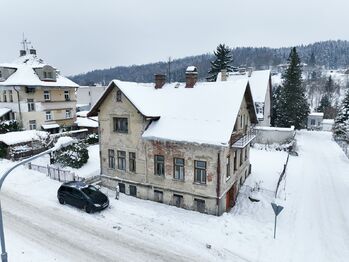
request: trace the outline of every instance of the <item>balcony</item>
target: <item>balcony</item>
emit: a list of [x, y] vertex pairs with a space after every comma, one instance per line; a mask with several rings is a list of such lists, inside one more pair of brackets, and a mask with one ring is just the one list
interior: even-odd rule
[[231, 138], [231, 147], [234, 148], [243, 148], [247, 146], [256, 136], [256, 131], [253, 129], [249, 129], [247, 132], [243, 133], [234, 133]]

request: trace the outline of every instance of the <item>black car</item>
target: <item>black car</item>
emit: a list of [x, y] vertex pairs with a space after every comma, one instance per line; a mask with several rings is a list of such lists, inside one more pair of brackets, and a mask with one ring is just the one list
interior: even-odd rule
[[58, 190], [57, 195], [60, 204], [67, 204], [72, 205], [84, 210], [88, 213], [103, 210], [109, 206], [109, 200], [107, 196], [100, 191], [95, 187], [79, 181], [70, 181], [72, 182], [63, 183]]

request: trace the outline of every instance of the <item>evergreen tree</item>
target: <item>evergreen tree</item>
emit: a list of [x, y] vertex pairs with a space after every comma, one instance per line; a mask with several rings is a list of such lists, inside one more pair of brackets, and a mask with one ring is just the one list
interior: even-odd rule
[[86, 144], [79, 142], [81, 143], [76, 143], [63, 148], [59, 150], [55, 153], [55, 162], [60, 163], [63, 167], [68, 166], [74, 168], [80, 168], [86, 163], [87, 163], [89, 157], [88, 150]]
[[277, 122], [276, 116], [280, 113], [278, 111], [279, 107], [279, 103], [278, 102], [280, 99], [281, 86], [280, 85], [275, 88], [274, 89], [272, 93], [272, 107], [271, 122], [271, 126], [276, 126]]
[[324, 94], [326, 95], [323, 95], [320, 101], [320, 104], [317, 109], [318, 112], [324, 112], [326, 108], [331, 107], [331, 103], [330, 98], [328, 94]]
[[308, 62], [309, 66], [315, 66], [316, 65], [316, 61], [315, 56], [313, 51], [311, 54]]
[[345, 141], [349, 142], [349, 90], [347, 90], [345, 97], [343, 100], [337, 116], [335, 120], [335, 123], [333, 128], [334, 136], [337, 139], [345, 140]]
[[309, 113], [309, 105], [307, 101], [304, 88], [302, 82], [302, 73], [301, 62], [295, 47], [291, 49], [291, 51], [288, 60], [289, 65], [282, 77], [283, 79], [283, 85], [282, 85], [277, 103], [275, 125], [282, 127], [289, 127], [293, 125], [297, 129], [305, 127], [306, 120]]
[[217, 49], [218, 50], [214, 51], [215, 59], [214, 61], [211, 61], [211, 68], [208, 73], [209, 75], [207, 78], [208, 81], [216, 81], [218, 73], [221, 72], [222, 68], [227, 70], [227, 72], [232, 72], [232, 65], [233, 59], [231, 53], [231, 49], [227, 46], [223, 44], [220, 44], [217, 48]]
[[334, 81], [333, 81], [331, 76], [330, 75], [326, 83], [325, 88], [325, 92], [330, 95], [332, 95], [335, 89], [335, 85]]

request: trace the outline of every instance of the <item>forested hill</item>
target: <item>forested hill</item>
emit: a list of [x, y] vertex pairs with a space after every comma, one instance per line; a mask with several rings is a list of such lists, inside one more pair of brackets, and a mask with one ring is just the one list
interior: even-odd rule
[[[168, 74], [169, 62], [159, 62], [154, 63], [141, 65], [135, 65], [127, 67], [123, 66], [118, 66], [114, 68], [94, 70], [90, 72], [70, 77], [74, 81], [81, 85], [92, 85], [96, 83], [105, 84], [109, 83], [113, 79], [118, 79], [127, 81], [146, 82], [153, 82], [155, 73], [164, 73]], [[339, 40], [335, 41], [331, 41], [317, 42], [313, 44], [297, 46], [297, 50], [301, 58], [303, 63], [313, 63], [324, 66], [329, 69], [344, 68], [349, 66], [349, 41], [345, 41]], [[257, 69], [269, 68], [269, 66], [275, 66], [286, 62], [288, 55], [290, 51], [290, 47], [285, 48], [269, 48], [239, 47], [232, 50], [234, 62], [233, 66], [251, 66]], [[210, 66], [210, 61], [214, 59], [213, 54], [202, 54], [204, 55], [192, 56], [174, 60], [170, 63], [171, 81], [184, 81], [184, 72], [187, 66], [194, 65], [198, 68], [200, 79], [205, 79]], [[313, 52], [315, 60], [311, 59]]]

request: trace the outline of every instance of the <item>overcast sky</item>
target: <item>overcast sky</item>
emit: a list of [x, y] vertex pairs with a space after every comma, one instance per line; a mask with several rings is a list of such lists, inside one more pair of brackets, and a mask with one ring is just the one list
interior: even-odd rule
[[296, 45], [331, 39], [349, 40], [348, 19], [349, 1], [343, 0], [238, 0], [87, 0], [1, 0], [0, 19], [1, 28], [0, 49], [0, 62], [10, 62], [18, 56], [23, 32], [38, 51], [39, 56], [68, 75], [80, 73], [99, 68], [107, 68], [119, 65], [141, 64], [166, 60], [170, 56], [175, 58], [212, 52], [220, 42], [232, 47], [243, 46], [264, 46], [275, 47]]

